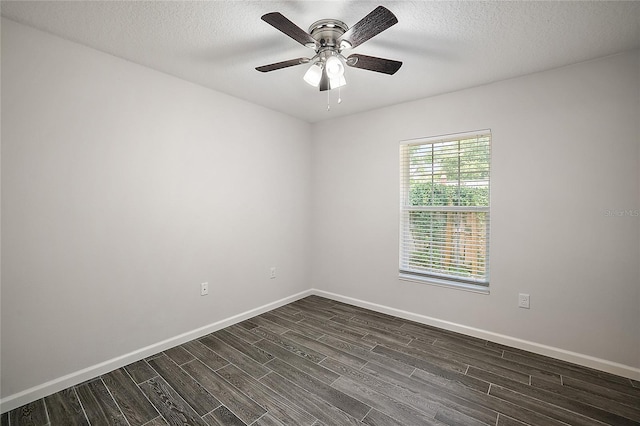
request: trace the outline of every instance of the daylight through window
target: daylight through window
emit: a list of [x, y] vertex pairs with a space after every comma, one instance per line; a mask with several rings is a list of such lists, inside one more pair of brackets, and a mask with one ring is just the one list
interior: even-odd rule
[[400, 254], [400, 278], [415, 279], [465, 287], [486, 289], [489, 285], [490, 161], [491, 133], [489, 130], [403, 142], [400, 147], [401, 175]]

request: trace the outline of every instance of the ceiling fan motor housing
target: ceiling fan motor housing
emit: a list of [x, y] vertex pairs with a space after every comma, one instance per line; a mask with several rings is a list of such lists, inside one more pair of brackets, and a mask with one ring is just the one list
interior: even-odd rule
[[348, 30], [348, 26], [344, 22], [333, 19], [323, 19], [313, 23], [309, 28], [309, 33], [317, 42], [319, 47], [318, 47], [317, 52], [319, 52], [325, 48], [328, 48], [339, 51], [348, 46], [338, 46], [337, 40]]

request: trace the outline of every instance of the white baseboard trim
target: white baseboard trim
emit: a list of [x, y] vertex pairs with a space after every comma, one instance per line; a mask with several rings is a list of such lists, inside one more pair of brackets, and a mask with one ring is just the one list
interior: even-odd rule
[[145, 358], [165, 350], [192, 340], [269, 311], [313, 294], [311, 289], [301, 292], [244, 312], [176, 336], [106, 361], [52, 380], [6, 397], [0, 400], [0, 413], [4, 413], [59, 391], [78, 384]]
[[310, 295], [316, 295], [424, 324], [429, 325], [521, 349], [636, 380], [640, 380], [640, 369], [606, 360], [533, 342], [422, 315], [317, 289], [310, 289], [298, 293], [176, 336], [129, 353], [83, 369], [6, 397], [0, 400], [0, 412], [4, 413], [59, 391], [78, 384], [145, 358], [170, 348], [200, 337], [295, 301]]
[[547, 356], [587, 367], [636, 380], [640, 380], [640, 369], [622, 364], [546, 345], [488, 331], [467, 326], [394, 308], [321, 290], [312, 289], [312, 294], [364, 308], [374, 311], [391, 315], [424, 324], [437, 327], [516, 348]]

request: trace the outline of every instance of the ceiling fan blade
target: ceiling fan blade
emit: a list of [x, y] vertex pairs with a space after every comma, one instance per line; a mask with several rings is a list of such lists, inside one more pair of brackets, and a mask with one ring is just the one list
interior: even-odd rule
[[301, 44], [315, 49], [316, 45], [316, 40], [310, 35], [280, 13], [278, 12], [272, 12], [264, 15], [260, 18], [264, 21]]
[[330, 80], [328, 76], [325, 68], [323, 68], [322, 73], [321, 79], [319, 85], [319, 90], [321, 91], [325, 91], [330, 89]]
[[347, 59], [346, 64], [351, 67], [363, 69], [387, 74], [392, 75], [399, 70], [402, 65], [402, 62], [383, 58], [357, 54], [352, 54]]
[[310, 58], [297, 58], [289, 60], [256, 67], [256, 70], [262, 72], [268, 72], [284, 68], [298, 65], [310, 62]]
[[398, 22], [396, 16], [389, 10], [382, 6], [379, 6], [354, 25], [341, 36], [337, 41], [339, 46], [343, 40], [349, 43], [351, 48], [359, 45], [394, 25]]

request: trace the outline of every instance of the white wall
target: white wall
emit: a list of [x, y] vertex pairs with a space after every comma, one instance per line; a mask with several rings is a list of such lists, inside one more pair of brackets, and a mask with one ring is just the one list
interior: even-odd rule
[[[640, 368], [640, 246], [638, 217], [606, 217], [606, 210], [640, 209], [639, 169], [640, 121], [640, 54], [634, 52], [316, 124], [313, 128], [312, 228], [312, 281], [314, 288], [455, 324], [580, 354], [634, 369]], [[492, 129], [491, 248], [491, 294], [487, 295], [398, 280], [399, 140], [476, 130]], [[519, 291], [531, 294], [531, 310], [519, 309], [516, 302]]]
[[[308, 289], [308, 249], [310, 190], [310, 124], [2, 19], [2, 394], [3, 398], [97, 364]], [[199, 296], [199, 283], [209, 281], [209, 296]], [[277, 279], [269, 280], [269, 267], [277, 266]]]

